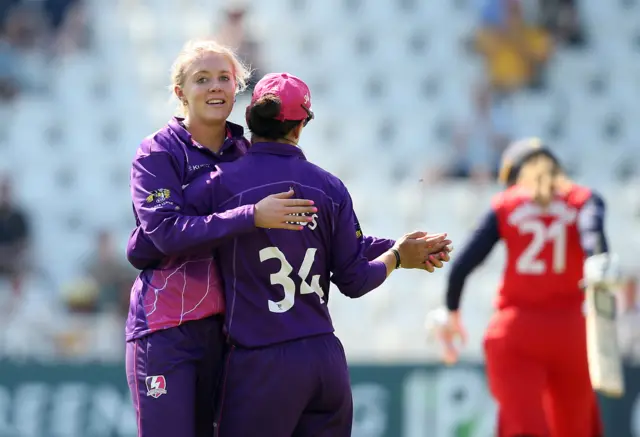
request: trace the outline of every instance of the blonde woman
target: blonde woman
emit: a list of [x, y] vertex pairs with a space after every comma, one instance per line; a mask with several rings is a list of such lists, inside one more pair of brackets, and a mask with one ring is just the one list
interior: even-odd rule
[[202, 217], [184, 216], [181, 212], [184, 208], [182, 190], [197, 176], [210, 171], [219, 162], [236, 159], [244, 154], [249, 146], [243, 135], [242, 127], [226, 121], [233, 107], [235, 95], [244, 89], [249, 73], [230, 50], [211, 41], [189, 42], [175, 61], [172, 74], [174, 89], [183, 117], [173, 117], [166, 126], [143, 140], [134, 159], [131, 172], [131, 187], [134, 211], [138, 226], [132, 235], [128, 249], [129, 258], [136, 267], [144, 268], [132, 287], [129, 316], [126, 325], [126, 365], [128, 381], [137, 413], [139, 436], [210, 436], [212, 432], [214, 391], [224, 345], [221, 315], [224, 311], [224, 301], [219, 290], [219, 277], [210, 249], [224, 238], [253, 231], [259, 227], [297, 230], [300, 226], [287, 224], [287, 215], [316, 212], [310, 201], [290, 198], [294, 193], [285, 193], [269, 196], [256, 204]]

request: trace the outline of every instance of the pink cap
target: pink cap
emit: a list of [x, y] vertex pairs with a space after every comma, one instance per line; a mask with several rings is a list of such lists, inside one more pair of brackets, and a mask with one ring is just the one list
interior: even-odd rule
[[297, 77], [287, 73], [271, 73], [264, 76], [256, 85], [253, 92], [251, 104], [253, 104], [265, 95], [273, 95], [279, 98], [281, 102], [281, 110], [276, 119], [280, 121], [290, 120], [293, 121], [303, 120], [312, 117], [310, 93], [308, 86], [302, 80]]

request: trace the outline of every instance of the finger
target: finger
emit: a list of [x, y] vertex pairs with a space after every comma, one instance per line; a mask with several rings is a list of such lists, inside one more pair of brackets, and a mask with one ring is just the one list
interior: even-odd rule
[[454, 354], [446, 353], [444, 354], [443, 360], [444, 364], [448, 366], [452, 366], [452, 365], [456, 364], [457, 360], [456, 356]]
[[447, 233], [445, 232], [435, 233], [431, 233], [425, 232], [425, 237], [438, 236], [447, 235]]
[[446, 349], [443, 354], [443, 362], [447, 365], [454, 365], [457, 361], [457, 354], [455, 350], [451, 349]]
[[289, 189], [289, 191], [285, 192], [277, 193], [270, 196], [268, 197], [271, 197], [281, 199], [286, 199], [292, 197], [295, 193], [293, 189]]
[[433, 273], [435, 270], [434, 266], [428, 261], [424, 261], [426, 262], [421, 265], [421, 269], [428, 271], [429, 273]]
[[457, 351], [452, 341], [445, 341], [443, 347], [444, 345], [444, 349], [443, 358], [444, 362], [448, 364], [453, 364], [457, 361], [458, 355]]
[[433, 266], [437, 268], [441, 268], [443, 265], [443, 264], [436, 256], [432, 255], [430, 255], [428, 259], [428, 260]]
[[436, 234], [426, 234], [422, 237], [419, 238], [428, 241], [432, 240], [433, 239], [443, 239], [447, 237], [447, 234], [445, 233], [440, 233]]
[[420, 248], [427, 252], [428, 253], [432, 253], [440, 251], [447, 245], [443, 244], [443, 242], [439, 241], [437, 241], [429, 242], [424, 240], [417, 240], [420, 244]]
[[[274, 226], [273, 225], [272, 229], [283, 229], [287, 230], [300, 231], [304, 229], [304, 226], [295, 224], [285, 223], [281, 223]], [[298, 217], [297, 216], [296, 221], [298, 221]]]
[[442, 244], [442, 242], [447, 241], [445, 235], [440, 235], [442, 236], [430, 236], [423, 238], [419, 240], [424, 243], [428, 246], [436, 245], [437, 244]]
[[442, 243], [451, 244], [451, 240], [447, 239], [446, 235], [442, 235], [435, 238], [425, 237], [424, 239], [420, 239], [428, 244]]
[[450, 245], [448, 244], [444, 244], [447, 242], [445, 241], [444, 241], [440, 243], [440, 244], [432, 246], [427, 246], [429, 253], [434, 254], [441, 252], [445, 252], [449, 253], [448, 247], [449, 249]]
[[444, 247], [440, 248], [440, 252], [439, 253], [444, 255], [449, 256], [449, 251], [447, 249], [448, 246], [442, 246]]
[[288, 223], [299, 223], [306, 222], [308, 223], [313, 221], [315, 219], [311, 216], [305, 215], [298, 215], [284, 214], [281, 219], [281, 223], [283, 224]]
[[447, 236], [447, 233], [445, 232], [441, 232], [443, 233], [425, 233], [425, 238], [434, 237]]
[[426, 245], [426, 249], [428, 253], [432, 253], [434, 254], [443, 251], [447, 246], [446, 241], [443, 241], [439, 243], [429, 244]]
[[450, 257], [448, 253], [445, 250], [438, 255], [438, 259], [439, 259], [444, 262], [448, 262], [450, 261]]
[[446, 348], [448, 344], [450, 344], [452, 340], [450, 331], [445, 327], [439, 327], [436, 333], [437, 338], [444, 348]]
[[285, 207], [284, 210], [284, 214], [288, 215], [293, 214], [308, 214], [315, 213], [319, 210], [315, 207], [309, 206], [292, 206], [290, 207]]
[[422, 238], [426, 236], [427, 234], [426, 232], [422, 231], [415, 231], [413, 232], [405, 235], [407, 238], [414, 239]]
[[314, 205], [314, 201], [313, 200], [301, 199], [283, 199], [281, 203], [285, 207], [305, 207], [309, 206]]
[[445, 250], [449, 253], [453, 252], [454, 248], [451, 244], [450, 244], [446, 246]]
[[419, 238], [416, 240], [410, 240], [412, 239], [405, 240], [404, 245], [411, 246], [417, 250], [420, 250], [427, 253], [439, 252], [439, 251], [443, 250], [446, 245], [442, 242], [437, 241], [433, 242], [427, 241]]
[[459, 330], [459, 334], [460, 340], [463, 345], [466, 344], [468, 336], [467, 335], [466, 330], [460, 327]]
[[444, 349], [445, 356], [450, 358], [449, 359], [453, 362], [457, 361], [458, 355], [458, 350], [455, 345], [455, 340], [458, 335], [458, 329], [453, 330], [446, 328], [441, 336], [441, 341], [443, 345]]

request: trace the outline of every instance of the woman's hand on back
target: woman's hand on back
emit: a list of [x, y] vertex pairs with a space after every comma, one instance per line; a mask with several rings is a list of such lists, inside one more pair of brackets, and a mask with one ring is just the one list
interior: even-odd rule
[[256, 227], [261, 228], [274, 229], [301, 230], [305, 227], [299, 223], [307, 223], [313, 221], [313, 217], [305, 215], [316, 213], [317, 209], [314, 205], [314, 201], [303, 199], [292, 199], [295, 193], [292, 189], [287, 192], [279, 193], [268, 196], [258, 202], [255, 206], [254, 218]]

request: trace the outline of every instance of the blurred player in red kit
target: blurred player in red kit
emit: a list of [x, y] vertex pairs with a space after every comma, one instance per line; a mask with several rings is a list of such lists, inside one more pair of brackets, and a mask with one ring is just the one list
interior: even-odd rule
[[604, 232], [604, 203], [601, 197], [588, 188], [569, 181], [556, 157], [536, 139], [526, 139], [512, 144], [503, 156], [500, 180], [508, 187], [493, 198], [491, 209], [452, 264], [446, 296], [447, 311], [439, 312], [438, 332], [445, 349], [445, 361], [456, 362], [458, 354], [453, 341], [458, 337], [464, 342], [465, 332], [458, 309], [466, 277], [488, 256], [495, 244], [502, 240], [506, 246], [506, 263], [493, 314], [484, 338], [484, 347], [489, 388], [499, 407], [497, 430], [498, 437], [601, 437], [603, 433], [596, 397], [592, 389], [588, 368], [585, 321], [582, 309], [584, 293], [580, 286], [585, 258], [607, 252], [607, 244]]

